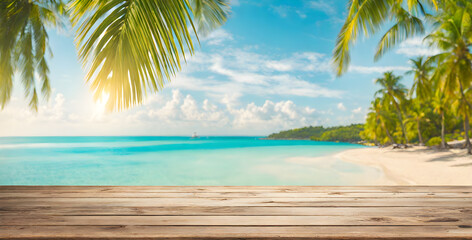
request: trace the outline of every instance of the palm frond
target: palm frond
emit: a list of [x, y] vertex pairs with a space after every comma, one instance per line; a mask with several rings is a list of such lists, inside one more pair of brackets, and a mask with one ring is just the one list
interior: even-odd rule
[[425, 29], [422, 20], [410, 14], [402, 8], [397, 13], [399, 20], [384, 34], [379, 43], [377, 47], [376, 53], [373, 60], [377, 61], [388, 51], [395, 47], [400, 42], [406, 39], [417, 35], [424, 34]]
[[336, 73], [339, 76], [346, 72], [350, 62], [350, 53], [349, 55], [350, 44], [356, 41], [359, 34], [363, 32], [365, 36], [377, 32], [385, 21], [388, 17], [389, 6], [391, 6], [391, 0], [352, 0], [350, 6], [347, 18], [337, 38], [334, 51], [333, 52], [333, 62]]
[[148, 91], [155, 92], [163, 88], [166, 82], [170, 81], [181, 68], [181, 60], [186, 58], [186, 52], [192, 54], [194, 50], [191, 32], [197, 33], [194, 20], [202, 30], [210, 30], [224, 23], [227, 16], [227, 6], [226, 1], [220, 0], [169, 1], [165, 0], [154, 1], [142, 0], [115, 0], [109, 1], [87, 0], [73, 0], [71, 6], [72, 24], [77, 27], [78, 34], [76, 40], [81, 58], [88, 72], [86, 78], [97, 100], [103, 94], [109, 94], [109, 99], [107, 105], [107, 110], [122, 110], [141, 103]]
[[[46, 26], [56, 27], [63, 12], [64, 3], [59, 0], [36, 1], [18, 0], [5, 0], [0, 3], [0, 43], [0, 104], [3, 109], [10, 99], [13, 86], [13, 76], [16, 70], [20, 72], [26, 97], [29, 98], [29, 105], [31, 109], [37, 111], [39, 103], [39, 95], [35, 85], [37, 81], [41, 83], [41, 93], [44, 98], [48, 100], [51, 90], [49, 80], [49, 70], [45, 56], [48, 49], [48, 38], [46, 30]], [[37, 73], [39, 79], [34, 78]]]
[[192, 7], [193, 13], [198, 31], [198, 33], [206, 35], [211, 31], [220, 26], [226, 22], [229, 10], [229, 6], [227, 0], [191, 0], [190, 3]]

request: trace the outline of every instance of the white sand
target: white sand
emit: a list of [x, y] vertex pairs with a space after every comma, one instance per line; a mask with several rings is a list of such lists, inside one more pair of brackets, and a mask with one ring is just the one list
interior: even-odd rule
[[341, 160], [378, 168], [382, 170], [384, 174], [384, 178], [379, 180], [379, 184], [392, 185], [472, 185], [472, 156], [468, 156], [464, 150], [459, 149], [445, 150], [439, 150], [429, 149], [425, 147], [414, 147], [406, 149], [378, 148], [367, 148], [348, 150], [340, 153], [335, 156]]

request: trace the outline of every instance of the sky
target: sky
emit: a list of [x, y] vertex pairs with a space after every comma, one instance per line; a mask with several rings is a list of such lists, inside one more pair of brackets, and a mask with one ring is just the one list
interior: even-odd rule
[[[49, 101], [42, 101], [38, 113], [33, 112], [28, 108], [20, 81], [17, 76], [12, 100], [0, 113], [0, 136], [67, 136], [130, 135], [189, 136], [195, 131], [199, 135], [264, 136], [277, 131], [313, 125], [333, 126], [364, 122], [371, 99], [378, 88], [373, 81], [385, 71], [393, 71], [397, 74], [404, 74], [409, 68], [409, 59], [433, 52], [417, 37], [407, 40], [384, 56], [381, 60], [374, 62], [373, 58], [380, 35], [360, 38], [352, 48], [351, 65], [347, 73], [341, 77], [336, 77], [330, 61], [336, 38], [346, 14], [347, 0], [259, 0], [232, 0], [230, 16], [226, 24], [203, 38], [194, 55], [190, 57], [182, 69], [161, 92], [148, 94], [144, 104], [122, 112], [107, 113], [103, 99], [95, 102], [84, 78], [85, 74], [74, 44], [74, 29], [64, 29], [60, 31], [49, 30], [49, 38], [53, 56], [49, 59], [50, 75], [53, 92]], [[405, 76], [403, 82], [407, 87], [411, 86], [411, 76]]]

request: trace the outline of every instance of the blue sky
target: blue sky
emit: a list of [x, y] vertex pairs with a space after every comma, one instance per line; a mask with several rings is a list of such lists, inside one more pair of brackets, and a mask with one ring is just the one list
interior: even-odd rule
[[[401, 75], [409, 68], [408, 58], [428, 54], [432, 51], [423, 45], [420, 38], [414, 38], [403, 43], [377, 62], [373, 62], [373, 55], [380, 36], [372, 36], [368, 39], [359, 39], [352, 50], [352, 63], [349, 72], [340, 78], [335, 77], [330, 62], [336, 36], [342, 25], [346, 10], [347, 0], [299, 0], [287, 1], [265, 0], [257, 1], [233, 0], [231, 16], [223, 27], [204, 37], [194, 56], [190, 58], [179, 74], [160, 93], [147, 95], [146, 104], [118, 113], [105, 113], [103, 101], [93, 102], [91, 94], [84, 80], [84, 72], [76, 54], [73, 38], [73, 30], [67, 29], [60, 32], [50, 31], [50, 43], [54, 56], [49, 61], [54, 92], [50, 100], [42, 103], [38, 113], [31, 112], [27, 107], [20, 84], [16, 84], [12, 101], [0, 114], [0, 125], [9, 127], [0, 127], [0, 136], [23, 135], [190, 135], [195, 131], [202, 135], [266, 135], [280, 130], [311, 125], [329, 126], [363, 122], [372, 97], [377, 88], [373, 81], [385, 71], [392, 70]], [[403, 84], [411, 86], [411, 77], [405, 77]]]

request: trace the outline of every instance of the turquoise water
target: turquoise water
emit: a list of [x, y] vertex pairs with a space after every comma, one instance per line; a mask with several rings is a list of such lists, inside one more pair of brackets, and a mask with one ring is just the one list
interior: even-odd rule
[[257, 137], [203, 137], [196, 139], [185, 137], [5, 137], [0, 139], [0, 185], [351, 185], [374, 184], [380, 173], [375, 169], [341, 161], [331, 155], [337, 152], [362, 146], [353, 144], [324, 142], [275, 140], [264, 140]]

